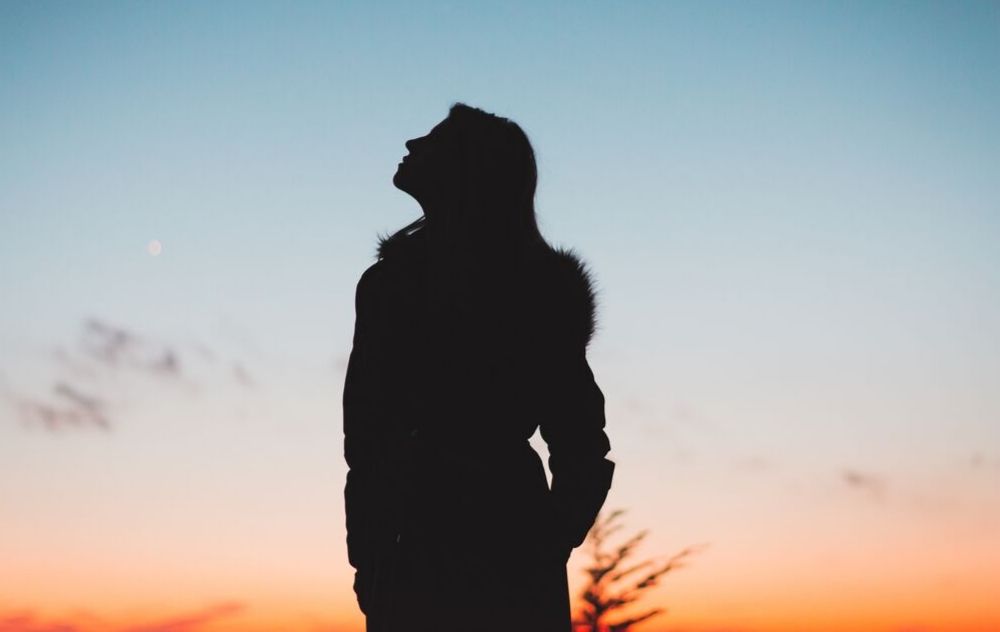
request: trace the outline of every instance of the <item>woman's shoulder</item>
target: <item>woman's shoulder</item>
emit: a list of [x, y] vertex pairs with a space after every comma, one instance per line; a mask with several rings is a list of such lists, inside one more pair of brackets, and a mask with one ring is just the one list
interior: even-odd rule
[[358, 301], [368, 303], [377, 302], [386, 292], [390, 292], [394, 283], [393, 278], [397, 273], [394, 262], [379, 258], [369, 265], [361, 274], [356, 285], [356, 295]]
[[597, 289], [592, 271], [581, 255], [571, 248], [546, 246], [533, 250], [524, 258], [525, 268], [524, 279], [541, 321], [552, 334], [575, 346], [586, 347], [593, 337], [597, 326]]

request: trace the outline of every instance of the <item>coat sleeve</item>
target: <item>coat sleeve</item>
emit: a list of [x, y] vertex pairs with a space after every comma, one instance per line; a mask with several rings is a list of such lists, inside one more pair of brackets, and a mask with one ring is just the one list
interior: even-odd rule
[[343, 392], [343, 415], [344, 455], [348, 468], [344, 492], [348, 556], [349, 562], [355, 569], [362, 570], [371, 560], [372, 547], [371, 532], [376, 476], [376, 437], [377, 395], [374, 387], [368, 348], [373, 315], [372, 272], [370, 267], [362, 276], [357, 286], [355, 296], [355, 323], [352, 348], [350, 353]]
[[605, 501], [611, 485], [615, 463], [606, 458], [611, 446], [605, 431], [605, 400], [586, 357], [586, 342], [580, 343], [550, 345], [542, 364], [546, 373], [541, 380], [543, 409], [540, 421], [540, 432], [548, 447], [549, 455], [548, 463], [552, 478], [550, 497], [551, 520], [557, 543], [572, 549], [583, 543]]

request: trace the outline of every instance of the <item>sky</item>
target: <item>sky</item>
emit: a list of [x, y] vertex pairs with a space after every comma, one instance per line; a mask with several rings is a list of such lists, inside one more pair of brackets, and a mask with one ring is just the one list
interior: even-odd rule
[[[390, 183], [406, 140], [426, 133], [459, 101], [509, 117], [528, 132], [539, 160], [538, 214], [543, 233], [552, 244], [574, 248], [590, 265], [598, 287], [598, 331], [587, 355], [604, 394], [616, 476], [605, 508], [622, 510], [626, 531], [650, 530], [636, 557], [664, 560], [688, 546], [700, 548], [639, 602], [668, 610], [638, 627], [649, 632], [994, 632], [1000, 629], [1000, 175], [1000, 8], [996, 3], [554, 2], [108, 3], [6, 1], [0, 12], [0, 631], [109, 631], [363, 630], [344, 542], [341, 394], [353, 327], [355, 283], [374, 258], [376, 238], [419, 217], [419, 207]], [[571, 592], [582, 588], [586, 549], [570, 558]]]

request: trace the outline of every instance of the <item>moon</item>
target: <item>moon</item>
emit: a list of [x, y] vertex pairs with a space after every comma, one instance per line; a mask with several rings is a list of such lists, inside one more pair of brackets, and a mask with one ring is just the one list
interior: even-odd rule
[[162, 250], [162, 243], [158, 240], [155, 239], [150, 241], [147, 245], [147, 252], [152, 256], [157, 256], [161, 254]]

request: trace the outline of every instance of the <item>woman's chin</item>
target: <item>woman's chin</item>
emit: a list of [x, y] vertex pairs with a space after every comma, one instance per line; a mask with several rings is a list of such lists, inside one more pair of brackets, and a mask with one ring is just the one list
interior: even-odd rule
[[412, 191], [413, 189], [412, 184], [402, 166], [397, 170], [392, 179], [393, 185], [398, 189], [412, 195]]

